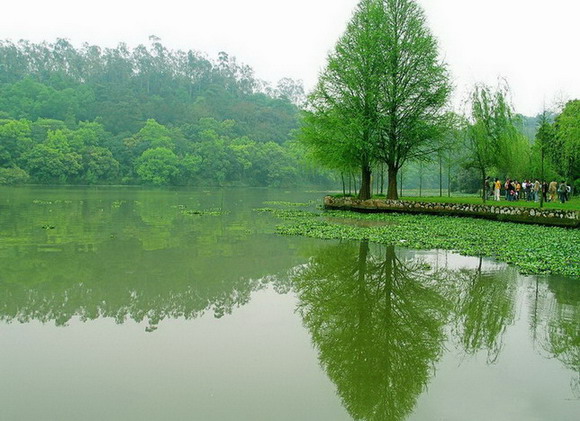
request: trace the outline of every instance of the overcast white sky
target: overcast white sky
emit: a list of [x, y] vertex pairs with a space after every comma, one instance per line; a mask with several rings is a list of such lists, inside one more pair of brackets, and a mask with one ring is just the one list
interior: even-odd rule
[[[68, 0], [4, 0], [0, 12], [0, 39], [43, 41], [54, 41], [57, 37], [68, 38], [76, 47], [85, 42], [112, 47], [123, 41], [132, 46], [147, 42], [150, 34], [158, 35], [169, 48], [192, 49], [204, 52], [213, 58], [220, 51], [225, 51], [253, 67], [258, 77], [273, 83], [285, 76], [303, 80], [308, 89], [313, 86], [329, 52], [349, 20], [357, 0], [166, 0], [102, 0], [98, 1]], [[440, 41], [441, 51], [451, 70], [459, 98], [475, 82], [495, 83], [499, 75], [508, 79], [513, 93], [513, 101], [517, 111], [532, 116], [542, 110], [544, 103], [549, 106], [557, 99], [580, 99], [580, 0], [418, 0], [426, 11], [431, 29]]]

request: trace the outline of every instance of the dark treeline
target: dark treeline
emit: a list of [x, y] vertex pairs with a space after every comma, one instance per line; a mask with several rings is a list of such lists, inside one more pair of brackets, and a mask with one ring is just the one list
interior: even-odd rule
[[239, 63], [223, 51], [215, 61], [195, 51], [170, 50], [156, 37], [150, 37], [150, 46], [140, 45], [132, 49], [123, 44], [111, 49], [85, 44], [78, 49], [65, 39], [59, 39], [54, 43], [40, 43], [0, 41], [0, 184], [28, 181], [38, 183], [112, 183], [169, 185], [206, 184], [284, 185], [321, 180], [321, 176], [305, 168], [299, 151], [293, 145], [291, 133], [299, 127], [299, 108], [304, 92], [301, 82], [286, 78], [273, 87], [255, 77], [251, 67]]

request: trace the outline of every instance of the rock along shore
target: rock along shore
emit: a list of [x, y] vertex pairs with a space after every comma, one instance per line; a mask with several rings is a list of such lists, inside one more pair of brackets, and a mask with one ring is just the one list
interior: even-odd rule
[[494, 220], [576, 228], [580, 228], [580, 211], [557, 210], [522, 207], [487, 205], [480, 204], [442, 203], [377, 199], [361, 200], [350, 197], [338, 197], [326, 196], [324, 200], [324, 208], [331, 210], [346, 210], [358, 212], [388, 212], [417, 213], [456, 216], [482, 218]]

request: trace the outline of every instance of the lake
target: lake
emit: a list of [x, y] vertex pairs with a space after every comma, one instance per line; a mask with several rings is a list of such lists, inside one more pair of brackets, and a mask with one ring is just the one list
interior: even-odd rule
[[0, 188], [0, 420], [409, 420], [580, 420], [580, 281], [557, 276], [522, 276], [512, 267], [488, 259], [460, 256], [448, 251], [418, 251], [363, 242], [321, 240], [276, 234], [276, 226], [285, 222], [256, 209], [285, 202], [306, 203], [312, 211], [325, 193], [268, 189], [154, 189], [118, 187]]

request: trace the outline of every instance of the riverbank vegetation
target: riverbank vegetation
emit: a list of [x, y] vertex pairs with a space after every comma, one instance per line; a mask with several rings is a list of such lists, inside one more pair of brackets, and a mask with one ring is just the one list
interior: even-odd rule
[[258, 211], [271, 213], [286, 221], [277, 228], [281, 234], [292, 235], [300, 235], [323, 239], [369, 240], [376, 243], [401, 246], [414, 249], [443, 249], [455, 251], [465, 255], [489, 257], [514, 265], [524, 274], [559, 274], [574, 277], [580, 277], [580, 231], [563, 228], [500, 222], [468, 218], [407, 214], [364, 214], [341, 211], [330, 211], [320, 212], [280, 207], [259, 208]]

